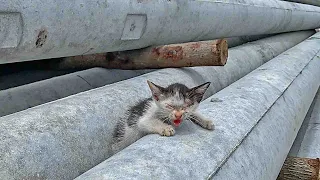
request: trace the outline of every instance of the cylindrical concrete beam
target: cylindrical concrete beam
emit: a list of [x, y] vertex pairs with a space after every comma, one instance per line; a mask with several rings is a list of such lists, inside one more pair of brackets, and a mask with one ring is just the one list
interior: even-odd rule
[[311, 5], [320, 6], [320, 1], [318, 0], [284, 0], [282, 1], [287, 1], [299, 3], [307, 4]]
[[59, 76], [62, 76], [77, 71], [74, 69], [70, 69], [68, 70], [33, 70], [17, 71], [14, 73], [7, 74], [3, 75], [0, 75], [0, 92], [7, 89], [16, 87], [44, 80]]
[[75, 94], [92, 89], [116, 82], [134, 77], [152, 71], [150, 70], [111, 70], [100, 68], [94, 68], [86, 70], [77, 72], [40, 81], [4, 90], [0, 91], [0, 117], [30, 108], [39, 105], [46, 103], [69, 96]]
[[311, 107], [310, 108], [308, 113], [304, 120], [304, 121], [301, 127], [289, 154], [291, 156], [306, 158], [320, 158], [320, 89], [319, 89], [317, 94]]
[[271, 35], [273, 34], [266, 34], [262, 35], [257, 35], [247, 36], [243, 36], [227, 38], [226, 37], [228, 46], [230, 48], [244, 44], [250, 42], [258, 40], [264, 38], [270, 37], [275, 35], [276, 34]]
[[163, 85], [175, 82], [184, 83], [189, 86], [208, 81], [213, 82], [205, 97], [207, 97], [231, 84], [266, 62], [313, 33], [313, 31], [297, 32], [284, 34], [250, 43], [230, 49], [228, 63], [223, 67], [198, 67], [175, 69], [165, 69], [153, 72], [127, 80], [85, 92], [46, 104], [0, 118], [0, 177], [7, 179], [20, 179], [24, 177], [31, 177], [38, 175], [46, 179], [72, 179], [101, 162], [111, 155], [112, 134], [116, 123], [130, 106], [139, 101], [150, 96], [150, 89], [146, 83], [148, 79]]
[[[32, 77], [32, 71], [9, 75], [0, 77], [0, 100], [0, 104], [3, 104], [0, 109], [0, 117], [30, 108], [39, 105], [59, 99], [78, 93], [126, 79], [152, 71], [154, 70], [141, 70], [133, 71], [109, 70], [101, 68], [94, 68], [65, 75], [28, 84], [27, 81], [35, 81], [37, 79], [45, 78], [53, 74], [59, 73], [59, 71], [34, 71], [37, 77]], [[302, 31], [295, 33], [289, 33], [276, 36], [271, 39], [279, 38], [283, 41], [287, 41], [288, 44], [285, 45], [281, 51], [283, 51], [291, 47], [310, 36], [311, 36], [314, 31]], [[260, 36], [240, 37], [228, 38], [228, 44], [232, 47], [248, 42], [260, 39], [269, 35], [258, 35]], [[24, 83], [28, 85], [26, 85], [9, 89], [5, 87], [12, 86], [19, 84]], [[265, 39], [260, 42], [258, 40], [258, 44], [269, 40]], [[278, 50], [273, 56], [281, 52]], [[290, 36], [293, 40], [289, 40]]]
[[0, 64], [27, 60], [42, 59], [118, 51], [143, 48], [149, 46], [215, 39], [247, 35], [269, 34], [292, 31], [314, 29], [320, 26], [320, 8], [316, 7], [276, 0], [261, 1], [251, 0], [230, 0], [226, 1], [216, 0], [202, 0], [198, 1], [190, 0], [156, 0], [152, 1], [144, 0], [118, 0], [76, 1], [36, 0], [32, 1], [20, 0], [0, 0], [0, 43]]
[[113, 179], [149, 179], [153, 177], [161, 177], [161, 179], [207, 179], [228, 180], [232, 179], [259, 180], [265, 180], [276, 179], [289, 150], [320, 84], [320, 33], [312, 37], [261, 66], [256, 70], [207, 99], [199, 107], [199, 112], [205, 117], [214, 121], [216, 126], [215, 132], [202, 129], [190, 122], [186, 122], [184, 127], [176, 131], [175, 136], [169, 138], [156, 135], [149, 135], [144, 137], [79, 177], [75, 180], [88, 179], [92, 180]]

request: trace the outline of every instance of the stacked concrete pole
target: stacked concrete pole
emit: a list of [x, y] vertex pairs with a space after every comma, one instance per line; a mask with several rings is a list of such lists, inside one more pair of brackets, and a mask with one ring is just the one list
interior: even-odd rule
[[[151, 69], [147, 70], [111, 70], [100, 68], [92, 68], [70, 74], [66, 74], [76, 70], [74, 69], [69, 69], [65, 71], [41, 70], [42, 71], [34, 70], [24, 71], [3, 76], [0, 76], [0, 104], [3, 104], [0, 109], [0, 117], [32, 107], [62, 98], [85, 91], [130, 78], [149, 72], [155, 71]], [[296, 33], [289, 33], [277, 36], [275, 36], [287, 42], [280, 51], [274, 51], [275, 55], [293, 46], [314, 33], [314, 31], [310, 30], [308, 31], [303, 31]], [[227, 39], [229, 48], [260, 39], [271, 36], [272, 35], [259, 35], [255, 36], [246, 36], [230, 38]], [[55, 63], [60, 63], [60, 61], [50, 61], [56, 67]], [[257, 41], [256, 44], [263, 43], [263, 41]], [[29, 67], [35, 63], [28, 63]], [[12, 64], [9, 68], [15, 68]], [[43, 62], [42, 66], [47, 67]], [[41, 65], [37, 65], [37, 66], [41, 67]], [[57, 77], [52, 77], [53, 76], [59, 76]]]
[[189, 86], [199, 84], [206, 81], [211, 81], [212, 85], [205, 97], [207, 97], [231, 84], [282, 52], [300, 42], [309, 35], [313, 34], [313, 31], [288, 33], [267, 38], [230, 49], [228, 63], [223, 67], [200, 67], [177, 69], [164, 69], [106, 86], [85, 92], [9, 115], [0, 118], [0, 157], [0, 177], [7, 179], [13, 179], [30, 178], [38, 176], [47, 179], [72, 179], [103, 161], [111, 155], [110, 144], [114, 127], [116, 123], [123, 115], [128, 107], [142, 99], [150, 96], [150, 91], [146, 83], [148, 79], [163, 85], [175, 82], [181, 82]]
[[310, 108], [308, 113], [305, 119], [293, 145], [289, 154], [289, 156], [299, 157], [304, 158], [320, 158], [320, 130], [319, 126], [320, 122], [320, 90], [319, 88], [317, 95], [314, 100], [313, 104]]
[[38, 0], [34, 1], [16, 0], [0, 0], [0, 56], [0, 64], [7, 63], [50, 58], [109, 52], [143, 48], [148, 46], [225, 38], [229, 37], [265, 34], [314, 29], [320, 26], [320, 8], [318, 7], [276, 0], [261, 1], [251, 0], [230, 0], [226, 1], [216, 0], [172, 0], [168, 1], [158, 0], [153, 1], [141, 0], [134, 1], [130, 0], [120, 0], [74, 1]]
[[92, 89], [123, 80], [127, 79], [144, 74], [152, 70], [109, 70], [101, 68], [93, 68], [91, 69], [81, 71], [36, 82], [0, 91], [0, 102], [1, 106], [0, 111], [0, 117], [30, 108], [39, 105], [59, 99], [75, 94]]
[[[54, 59], [50, 59], [52, 60], [39, 62], [41, 61], [24, 62], [17, 64], [10, 64], [8, 67], [8, 64], [4, 64], [0, 65], [0, 90], [3, 90], [35, 82], [40, 81], [58, 76], [60, 76], [74, 72], [80, 69], [71, 69], [65, 70], [57, 69], [58, 64], [60, 64], [62, 60]], [[239, 45], [258, 40], [264, 38], [272, 36], [273, 35], [256, 35], [254, 36], [243, 36], [237, 37], [227, 38], [228, 47], [231, 48]], [[104, 71], [98, 67], [96, 70], [90, 70], [90, 73], [85, 73], [88, 74], [92, 73], [95, 74]], [[110, 72], [114, 72], [118, 78], [118, 74], [122, 71], [115, 71], [111, 70]], [[92, 68], [91, 64], [88, 68]], [[37, 67], [36, 69], [33, 67]], [[96, 75], [91, 75], [94, 76]]]
[[308, 4], [309, 5], [320, 6], [320, 1], [318, 0], [285, 0], [283, 1], [288, 1], [298, 3]]
[[[135, 72], [127, 76], [123, 74], [116, 79], [113, 73], [102, 73], [103, 78], [95, 79], [99, 75], [77, 73], [6, 90], [0, 92], [0, 143], [0, 175], [1, 179], [88, 179], [149, 179], [154, 176], [163, 179], [275, 179], [278, 174], [320, 84], [320, 34], [318, 33], [305, 40], [314, 33], [313, 29], [320, 27], [320, 7], [277, 0], [262, 1], [248, 0], [197, 0], [175, 0], [165, 1], [131, 0], [63, 1], [49, 0], [45, 1], [0, 0], [0, 64], [53, 58], [138, 49], [152, 46], [246, 36], [251, 37], [240, 41], [248, 41], [252, 38], [278, 33], [289, 32], [249, 43], [230, 49], [227, 64], [222, 67], [210, 66]], [[191, 87], [207, 81], [213, 82], [204, 97], [205, 101], [198, 107], [201, 113], [215, 122], [216, 127], [215, 131], [206, 131], [186, 121], [174, 137], [167, 138], [152, 134], [144, 137], [113, 156], [111, 150], [112, 135], [117, 121], [123, 117], [127, 109], [135, 103], [151, 95], [145, 80], [150, 80], [164, 86], [177, 81]]]
[[206, 117], [214, 121], [216, 125], [215, 131], [208, 131], [200, 128], [189, 122], [179, 129], [173, 137], [162, 137], [158, 135], [149, 135], [144, 137], [87, 172], [77, 178], [77, 180], [88, 179], [127, 179], [147, 179], [151, 177], [157, 177], [163, 179], [215, 179], [219, 180], [242, 179], [255, 179], [264, 180], [276, 179], [298, 131], [320, 85], [320, 32], [261, 66], [254, 71], [204, 101], [200, 106], [200, 112]]
[[317, 93], [302, 124], [300, 129], [294, 142], [283, 166], [282, 167], [277, 180], [298, 179], [320, 179], [320, 159], [319, 161], [320, 153], [320, 130], [319, 126], [320, 120], [320, 87]]

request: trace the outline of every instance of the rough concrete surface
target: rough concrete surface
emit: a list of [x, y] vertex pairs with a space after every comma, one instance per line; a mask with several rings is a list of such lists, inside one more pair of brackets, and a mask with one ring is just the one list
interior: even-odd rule
[[314, 29], [320, 26], [320, 8], [318, 7], [275, 0], [229, 0], [225, 1], [217, 0], [151, 0], [107, 0], [85, 1], [70, 0], [66, 1], [48, 0], [44, 1], [40, 0], [0, 0], [0, 64], [7, 63], [80, 55], [118, 51], [143, 48], [148, 46], [225, 38], [229, 37], [268, 34], [301, 30]]
[[[130, 106], [142, 99], [150, 96], [150, 91], [145, 80], [149, 80], [164, 86], [170, 83], [177, 82], [184, 83], [189, 86], [200, 84], [207, 81], [211, 81], [213, 85], [207, 90], [206, 98], [236, 81], [261, 65], [299, 42], [315, 32], [311, 31], [284, 34], [260, 40], [230, 49], [228, 63], [222, 67], [200, 67], [176, 69], [164, 69], [102, 87], [65, 98], [0, 118], [0, 177], [7, 179], [20, 179], [24, 177], [30, 178], [38, 175], [47, 179], [73, 179], [109, 157], [111, 153], [110, 144], [115, 123]], [[313, 40], [309, 51], [313, 52], [318, 48]]]
[[311, 5], [320, 6], [320, 1], [318, 0], [285, 0], [283, 1], [288, 1], [293, 2], [306, 4]]
[[101, 68], [94, 68], [82, 71], [81, 71], [36, 82], [0, 91], [0, 102], [1, 106], [0, 111], [0, 117], [30, 108], [39, 105], [59, 99], [75, 94], [92, 89], [116, 82], [134, 77], [152, 71], [150, 70], [139, 70], [135, 71], [131, 70], [109, 70]]
[[228, 180], [232, 179], [265, 180], [276, 179], [283, 163], [320, 84], [320, 32], [314, 36], [285, 52], [258, 68], [254, 71], [204, 101], [199, 107], [202, 114], [216, 123], [216, 131], [209, 131], [199, 128], [191, 123], [185, 123], [183, 128], [177, 130], [174, 137], [162, 137], [158, 135], [149, 135], [144, 137], [77, 178], [75, 180], [90, 179], [151, 179], [205, 179]]
[[310, 158], [320, 158], [320, 88], [314, 100], [313, 104], [310, 108], [308, 113], [298, 134], [289, 154], [289, 155], [297, 157]]

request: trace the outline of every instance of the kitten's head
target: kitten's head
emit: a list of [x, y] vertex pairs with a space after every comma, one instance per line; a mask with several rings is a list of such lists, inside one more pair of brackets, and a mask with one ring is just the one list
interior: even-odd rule
[[190, 89], [184, 85], [178, 83], [172, 84], [165, 88], [155, 84], [149, 81], [147, 81], [152, 93], [152, 97], [159, 109], [156, 115], [161, 119], [170, 123], [176, 126], [179, 126], [183, 120], [189, 120], [191, 113], [195, 111], [202, 99], [204, 94], [209, 86], [211, 82], [208, 82]]

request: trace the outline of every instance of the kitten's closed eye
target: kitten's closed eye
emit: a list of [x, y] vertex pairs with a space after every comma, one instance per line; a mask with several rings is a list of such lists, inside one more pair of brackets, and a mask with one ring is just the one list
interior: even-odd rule
[[157, 101], [159, 101], [159, 97], [156, 95], [154, 95], [154, 99]]
[[169, 109], [173, 110], [174, 108], [172, 105], [168, 104], [167, 103], [165, 107], [168, 109]]

